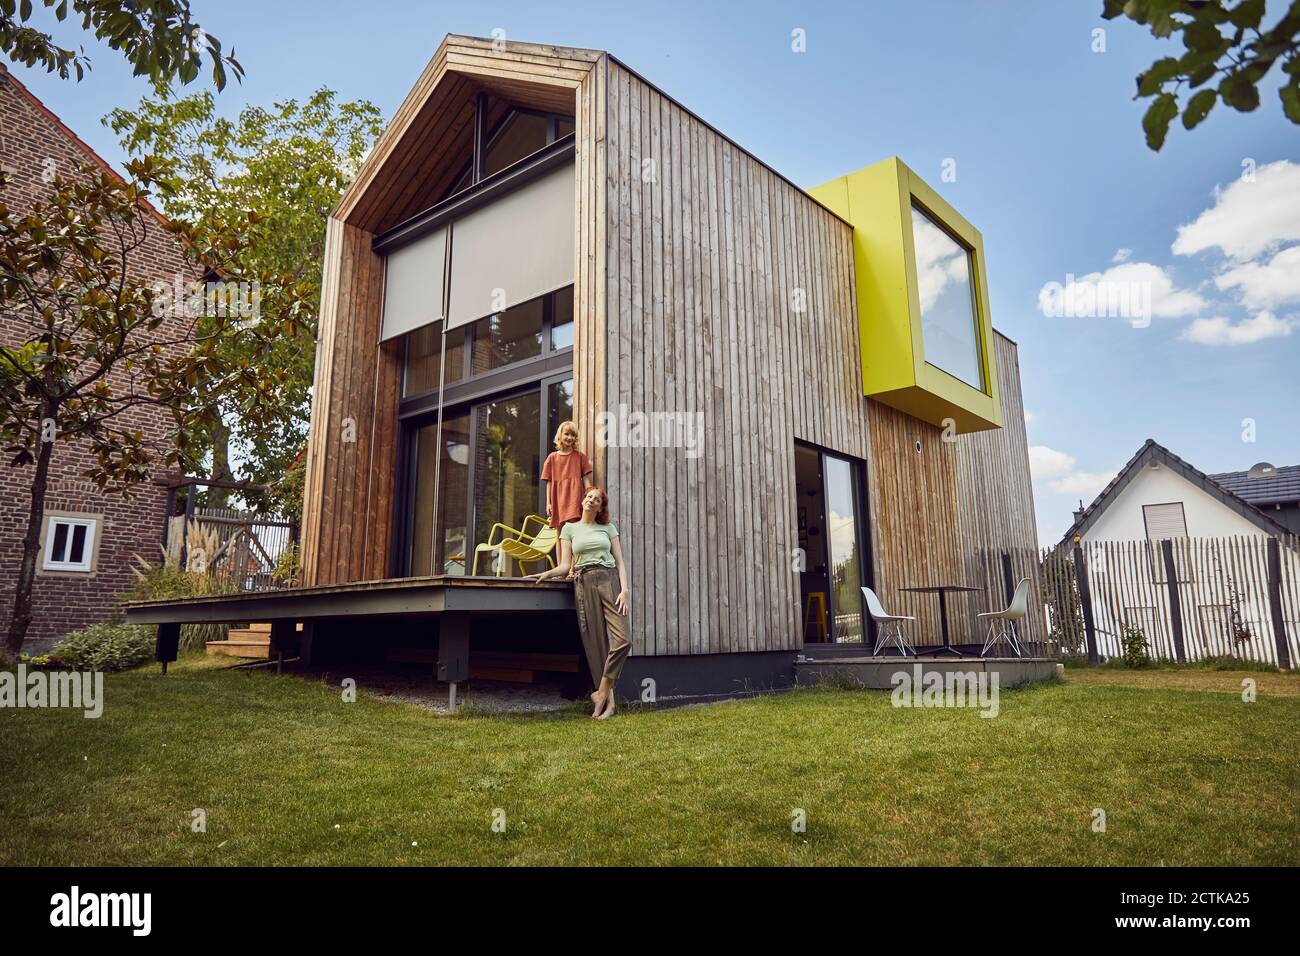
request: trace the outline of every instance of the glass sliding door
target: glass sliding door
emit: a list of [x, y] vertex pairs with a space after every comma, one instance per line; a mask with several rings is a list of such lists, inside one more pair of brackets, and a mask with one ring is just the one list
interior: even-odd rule
[[864, 585], [860, 547], [863, 540], [857, 477], [851, 462], [826, 453], [824, 461], [827, 537], [831, 596], [832, 632], [837, 643], [864, 643], [863, 600], [860, 588]]
[[[541, 393], [536, 389], [521, 395], [481, 404], [474, 408], [474, 540], [476, 544], [487, 541], [493, 526], [498, 522], [515, 529], [521, 528], [525, 517], [537, 511], [539, 479], [542, 461], [540, 457]], [[495, 573], [496, 568], [480, 568], [481, 573]]]
[[801, 619], [804, 645], [829, 643], [853, 645], [865, 643], [871, 635], [865, 618], [861, 588], [869, 583], [867, 518], [864, 508], [862, 463], [797, 443], [795, 447], [795, 489], [799, 542], [806, 559], [800, 582]]
[[[462, 575], [471, 572], [475, 545], [487, 542], [495, 523], [520, 529], [527, 514], [544, 515], [545, 507], [540, 480], [541, 464], [552, 449], [552, 439], [560, 421], [573, 418], [573, 379], [569, 372], [546, 379], [528, 390], [446, 411], [443, 424], [437, 517], [434, 513], [433, 487], [437, 452], [437, 417], [429, 416], [409, 432], [410, 490], [408, 497], [409, 531], [406, 573], [413, 576], [436, 574]], [[496, 568], [485, 555], [478, 568], [480, 574], [495, 574]]]
[[470, 454], [469, 414], [445, 416], [443, 421], [441, 459], [437, 469], [441, 486], [437, 506], [440, 513], [435, 521], [433, 486], [438, 449], [436, 420], [415, 430], [413, 438], [414, 474], [409, 575], [465, 574], [465, 548], [468, 532], [467, 492], [470, 486], [469, 468]]

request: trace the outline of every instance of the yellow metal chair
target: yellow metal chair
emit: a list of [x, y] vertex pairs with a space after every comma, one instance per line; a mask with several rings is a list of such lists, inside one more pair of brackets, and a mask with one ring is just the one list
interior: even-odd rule
[[501, 550], [503, 544], [510, 542], [518, 542], [527, 537], [531, 539], [536, 537], [537, 532], [530, 534], [529, 529], [530, 522], [536, 522], [540, 531], [547, 527], [547, 521], [538, 515], [530, 514], [525, 517], [519, 530], [499, 522], [492, 526], [487, 543], [476, 545], [471, 574], [478, 575], [477, 567], [480, 555], [486, 552], [496, 554], [498, 558], [496, 576], [503, 576], [507, 560]]
[[521, 574], [524, 570], [524, 564], [528, 563], [546, 561], [552, 568], [556, 565], [552, 556], [558, 543], [558, 530], [548, 526], [542, 529], [530, 541], [516, 540], [503, 541], [500, 546], [501, 553], [507, 558], [514, 560], [519, 563]]

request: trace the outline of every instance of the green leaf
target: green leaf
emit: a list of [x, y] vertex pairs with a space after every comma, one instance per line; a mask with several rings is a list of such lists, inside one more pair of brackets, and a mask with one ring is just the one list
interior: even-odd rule
[[1248, 77], [1240, 72], [1235, 72], [1226, 77], [1219, 87], [1219, 92], [1226, 104], [1241, 112], [1250, 112], [1258, 107], [1260, 99], [1257, 87]]
[[1220, 32], [1214, 24], [1202, 21], [1196, 21], [1184, 27], [1183, 34], [1184, 42], [1188, 49], [1200, 51], [1209, 51], [1223, 49], [1229, 42]]
[[1204, 120], [1217, 101], [1217, 92], [1211, 89], [1199, 91], [1190, 99], [1183, 112], [1182, 121], [1185, 128], [1191, 130]]
[[1258, 28], [1265, 10], [1265, 0], [1244, 0], [1228, 13], [1228, 19], [1234, 25], [1240, 28]]
[[1282, 101], [1284, 114], [1294, 123], [1300, 124], [1300, 85], [1292, 84], [1279, 89], [1279, 95]]
[[1137, 97], [1143, 97], [1152, 96], [1159, 92], [1165, 82], [1177, 76], [1180, 70], [1180, 61], [1172, 57], [1165, 57], [1157, 61], [1146, 71], [1137, 77]]
[[1153, 103], [1144, 116], [1142, 123], [1149, 148], [1158, 152], [1163, 145], [1171, 122], [1178, 113], [1177, 97], [1169, 93], [1162, 93]]

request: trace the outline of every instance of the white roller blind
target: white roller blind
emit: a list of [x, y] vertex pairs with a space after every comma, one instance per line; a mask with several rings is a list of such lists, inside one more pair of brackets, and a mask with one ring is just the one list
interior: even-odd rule
[[1144, 513], [1149, 540], [1157, 541], [1172, 538], [1185, 538], [1187, 535], [1184, 510], [1181, 503], [1163, 503], [1143, 506]]
[[386, 259], [385, 294], [381, 341], [390, 339], [443, 318], [443, 300], [447, 227], [442, 228], [389, 254]]
[[565, 164], [455, 222], [452, 249], [449, 328], [460, 326], [573, 283], [574, 279], [575, 184], [573, 164]]

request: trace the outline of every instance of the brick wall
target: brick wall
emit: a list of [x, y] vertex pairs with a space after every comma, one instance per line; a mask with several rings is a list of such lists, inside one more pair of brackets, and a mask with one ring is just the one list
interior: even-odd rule
[[[110, 617], [116, 597], [132, 585], [135, 553], [151, 560], [158, 558], [166, 503], [166, 490], [150, 482], [137, 486], [131, 498], [101, 494], [82, 474], [94, 461], [84, 443], [58, 441], [55, 447], [46, 510], [101, 515], [97, 563], [93, 573], [40, 574], [39, 564], [34, 596], [34, 616], [23, 651], [42, 653], [67, 631]], [[12, 179], [0, 192], [0, 198], [12, 211], [24, 211], [50, 188], [48, 179], [54, 171], [68, 178], [97, 157], [39, 104], [0, 65], [0, 163]], [[0, 460], [0, 634], [8, 629], [27, 518], [33, 467], [14, 467]], [[131, 265], [132, 273], [148, 281], [171, 280], [177, 274], [198, 278], [175, 239], [163, 232], [161, 222], [148, 215], [149, 237]], [[135, 409], [130, 420], [148, 436], [160, 439], [167, 435], [167, 414], [158, 408]], [[24, 339], [18, 322], [0, 317], [0, 341], [12, 345]], [[68, 96], [76, 95], [72, 83], [67, 84]], [[157, 477], [166, 474], [159, 464]]]

